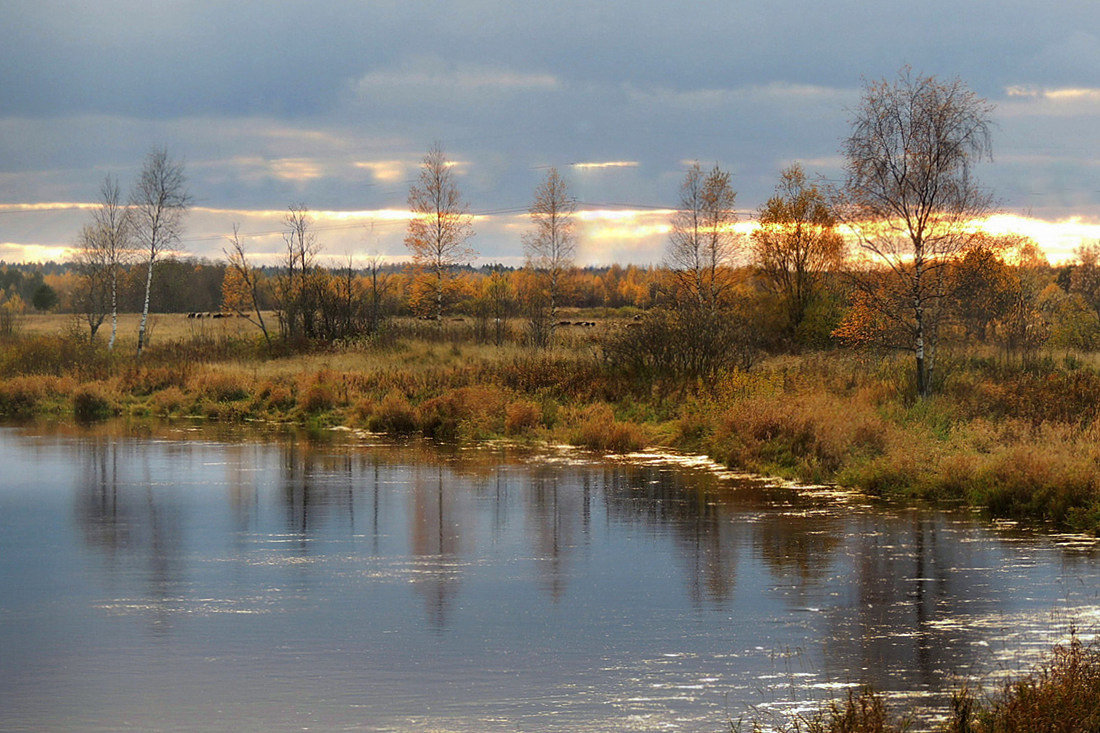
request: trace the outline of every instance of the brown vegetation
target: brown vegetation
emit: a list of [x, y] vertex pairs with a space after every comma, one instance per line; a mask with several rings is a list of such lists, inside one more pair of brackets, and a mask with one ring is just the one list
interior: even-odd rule
[[[1001, 688], [984, 695], [967, 688], [956, 691], [948, 718], [936, 728], [943, 733], [1036, 733], [1040, 731], [1063, 733], [1093, 733], [1100, 729], [1100, 648], [1083, 644], [1075, 634], [1069, 643], [1056, 646], [1047, 660], [1032, 672], [1005, 683]], [[845, 699], [828, 704], [812, 714], [798, 717], [779, 729], [783, 733], [899, 733], [911, 729], [911, 719], [891, 713], [883, 696], [869, 689], [851, 690]], [[763, 730], [757, 722], [752, 730]], [[737, 731], [739, 726], [731, 723], [731, 730]]]

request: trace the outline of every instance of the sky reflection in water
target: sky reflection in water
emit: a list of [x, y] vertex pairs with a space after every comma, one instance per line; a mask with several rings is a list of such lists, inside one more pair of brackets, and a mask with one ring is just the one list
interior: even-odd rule
[[1030, 663], [1073, 625], [1089, 636], [1100, 618], [1100, 564], [1092, 544], [996, 529], [960, 515], [874, 507], [657, 462], [641, 465], [566, 452], [547, 456], [515, 449], [439, 450], [426, 446], [313, 445], [290, 439], [226, 442], [199, 439], [42, 435], [6, 427], [0, 440], [0, 728], [236, 730], [346, 729], [369, 730], [718, 730], [752, 708], [765, 717], [825, 700], [847, 684], [864, 683], [936, 705], [962, 675], [988, 680]]

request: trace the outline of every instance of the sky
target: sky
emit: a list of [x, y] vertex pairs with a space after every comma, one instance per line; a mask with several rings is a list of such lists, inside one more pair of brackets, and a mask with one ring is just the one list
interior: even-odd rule
[[692, 160], [731, 171], [739, 209], [746, 223], [773, 192], [781, 170], [795, 162], [826, 185], [842, 178], [840, 149], [865, 83], [896, 76], [900, 68], [961, 81], [994, 105], [993, 158], [975, 170], [1002, 212], [990, 228], [1034, 236], [1054, 262], [1068, 259], [1077, 245], [1100, 239], [1100, 4], [1094, 0], [926, 0], [922, 2], [761, 0], [503, 2], [484, 0], [234, 1], [204, 0], [5, 0], [0, 5], [0, 259], [12, 262], [63, 258], [89, 214], [105, 174], [129, 188], [150, 149], [161, 147], [184, 165], [194, 205], [180, 249], [189, 255], [218, 258], [235, 222], [257, 261], [275, 261], [282, 247], [281, 219], [289, 204], [309, 206], [322, 249], [332, 260], [405, 259], [406, 196], [421, 159], [434, 142], [445, 149], [475, 221], [477, 262], [519, 265], [532, 192], [551, 165], [563, 172], [580, 206], [578, 264], [660, 263], [680, 182]]

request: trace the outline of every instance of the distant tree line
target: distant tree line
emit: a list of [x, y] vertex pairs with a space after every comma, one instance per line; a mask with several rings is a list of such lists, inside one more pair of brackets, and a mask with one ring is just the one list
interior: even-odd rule
[[222, 262], [172, 256], [189, 204], [182, 167], [161, 150], [152, 150], [127, 200], [110, 177], [103, 182], [98, 208], [78, 239], [78, 253], [71, 264], [0, 267], [0, 285], [9, 311], [24, 307], [82, 313], [93, 336], [108, 312], [178, 312], [230, 311], [249, 317], [266, 339], [305, 342], [353, 338], [378, 332], [396, 314], [441, 323], [453, 313], [474, 319], [478, 338], [498, 342], [514, 337], [538, 348], [553, 345], [562, 308], [635, 308], [629, 323], [604, 341], [608, 362], [639, 379], [709, 380], [728, 369], [749, 367], [760, 353], [854, 344], [912, 352], [917, 394], [931, 395], [937, 379], [937, 357], [943, 345], [988, 343], [1016, 356], [1047, 346], [1086, 350], [1100, 348], [1100, 243], [1081, 246], [1074, 262], [1055, 269], [1026, 237], [990, 237], [973, 224], [991, 211], [991, 197], [973, 177], [974, 164], [990, 155], [990, 105], [957, 80], [945, 82], [902, 69], [896, 78], [867, 83], [842, 148], [847, 169], [842, 183], [826, 188], [811, 181], [797, 164], [782, 171], [773, 196], [756, 213], [757, 226], [749, 237], [738, 232], [732, 174], [719, 167], [688, 166], [661, 266], [578, 268], [573, 261], [578, 238], [575, 201], [563, 176], [551, 168], [532, 194], [529, 228], [515, 243], [526, 259], [522, 268], [472, 267], [474, 222], [445, 153], [437, 143], [428, 151], [407, 197], [411, 216], [404, 239], [412, 264], [394, 267], [374, 258], [324, 266], [323, 247], [305, 203], [290, 204], [283, 222], [284, 252], [276, 266], [254, 266], [235, 225]]

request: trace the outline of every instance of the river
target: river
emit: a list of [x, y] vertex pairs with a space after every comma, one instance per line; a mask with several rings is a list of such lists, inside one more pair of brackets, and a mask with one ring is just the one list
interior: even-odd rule
[[993, 525], [967, 513], [884, 506], [835, 491], [791, 488], [656, 454], [611, 459], [574, 450], [396, 444], [343, 432], [319, 442], [292, 435], [217, 435], [200, 428], [52, 430], [0, 427], [0, 729], [6, 730], [721, 731], [742, 716], [767, 722], [818, 705], [852, 685], [871, 684], [901, 707], [917, 706], [932, 717], [962, 679], [990, 683], [1032, 664], [1072, 627], [1089, 639], [1100, 621], [1100, 555], [1092, 541]]

